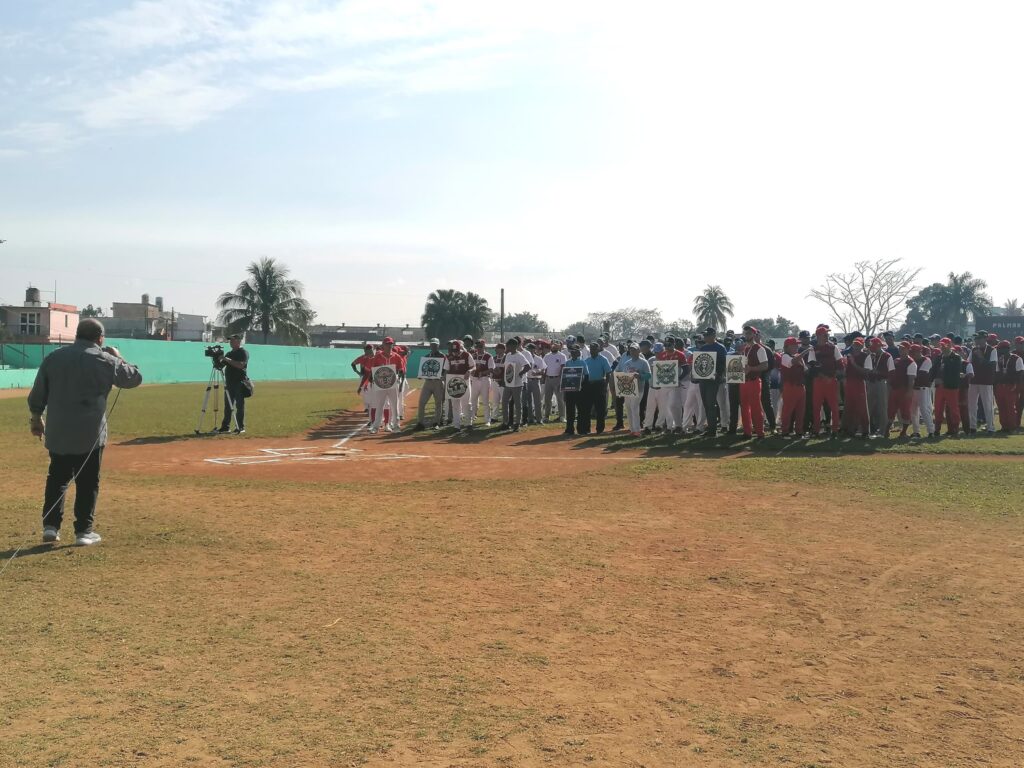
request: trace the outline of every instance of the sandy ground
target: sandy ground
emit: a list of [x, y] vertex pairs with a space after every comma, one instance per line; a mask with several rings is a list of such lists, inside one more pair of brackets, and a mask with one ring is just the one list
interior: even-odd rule
[[[306, 436], [275, 441], [219, 437], [113, 446], [106, 459], [111, 476], [157, 476], [175, 484], [189, 476], [282, 481], [281, 491], [217, 493], [216, 509], [187, 491], [170, 500], [180, 532], [152, 533], [154, 552], [165, 542], [223, 541], [227, 552], [182, 549], [175, 557], [124, 565], [131, 592], [118, 607], [126, 616], [91, 622], [86, 637], [109, 634], [128, 620], [146, 632], [114, 649], [107, 673], [61, 707], [88, 706], [107, 723], [104, 739], [79, 738], [77, 756], [114, 765], [633, 766], [1024, 766], [1024, 586], [1019, 519], [968, 519], [913, 503], [846, 492], [832, 497], [794, 482], [766, 486], [722, 475], [720, 460], [674, 457], [670, 472], [644, 452], [622, 453], [539, 429], [489, 438], [363, 435], [360, 414], [348, 414]], [[866, 477], [899, 471], [900, 457], [851, 457]], [[15, 674], [45, 680], [46, 654], [11, 665]], [[11, 743], [29, 746], [40, 722], [15, 719]], [[141, 485], [130, 500], [136, 508], [166, 492]], [[113, 572], [122, 558], [114, 536], [101, 552]], [[123, 554], [144, 560], [148, 522], [142, 522], [140, 549]], [[42, 764], [65, 764], [41, 747]], [[134, 645], [147, 648], [136, 663]]]

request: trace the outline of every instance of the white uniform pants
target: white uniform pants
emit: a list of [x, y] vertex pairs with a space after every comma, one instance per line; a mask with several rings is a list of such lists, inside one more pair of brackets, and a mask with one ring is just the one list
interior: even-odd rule
[[920, 424], [922, 419], [926, 427], [926, 434], [931, 435], [934, 431], [933, 408], [933, 390], [929, 388], [916, 388], [913, 393], [913, 397], [911, 409], [911, 418], [912, 432], [915, 436], [920, 434]]
[[495, 383], [491, 377], [487, 376], [488, 377], [470, 378], [471, 398], [470, 419], [472, 423], [480, 412], [479, 407], [482, 401], [483, 409], [483, 419], [485, 425], [490, 425], [492, 417], [491, 401], [492, 385], [497, 388]]
[[685, 388], [685, 396], [683, 408], [683, 418], [682, 422], [684, 429], [689, 429], [695, 424], [697, 430], [702, 430], [706, 429], [706, 417], [700, 392], [700, 387], [694, 382], [690, 381]]
[[657, 426], [666, 426], [670, 429], [673, 428], [670, 423], [671, 415], [669, 405], [669, 394], [671, 390], [667, 388], [649, 388], [643, 427], [651, 430], [655, 425], [655, 415], [657, 411]]
[[[723, 382], [719, 385], [717, 396], [717, 401], [719, 406], [720, 420], [720, 427], [729, 425], [731, 412], [730, 409], [729, 386]], [[738, 403], [734, 406], [739, 407]]]
[[389, 410], [390, 423], [397, 427], [399, 419], [397, 411], [398, 387], [396, 386], [386, 389], [381, 389], [372, 384], [371, 391], [372, 402], [375, 409], [375, 416], [371, 429], [378, 429], [382, 423], [385, 409]]
[[404, 420], [405, 415], [404, 400], [405, 395], [408, 391], [407, 382], [405, 379], [400, 379], [398, 384], [399, 390], [397, 396], [397, 417], [399, 421]]
[[770, 389], [770, 398], [773, 410], [776, 416], [776, 420], [779, 421], [781, 417], [781, 413], [780, 409], [782, 389], [780, 388]]
[[969, 426], [972, 431], [977, 429], [978, 423], [978, 404], [980, 399], [984, 413], [987, 431], [994, 432], [994, 389], [992, 385], [982, 385], [970, 384], [968, 392], [968, 410]]
[[623, 403], [628, 419], [628, 427], [630, 432], [635, 433], [639, 433], [642, 427], [640, 417], [640, 411], [641, 397], [624, 397]]
[[681, 429], [682, 425], [683, 407], [688, 387], [684, 382], [679, 385], [668, 389], [668, 396], [667, 411], [669, 416], [670, 428], [675, 429]]
[[458, 428], [471, 425], [472, 421], [472, 401], [470, 393], [466, 393], [462, 398], [452, 398], [449, 400], [452, 410], [452, 426]]

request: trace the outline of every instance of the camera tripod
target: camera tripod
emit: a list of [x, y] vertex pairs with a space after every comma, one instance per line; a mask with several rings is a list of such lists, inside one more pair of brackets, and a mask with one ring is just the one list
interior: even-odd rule
[[217, 431], [219, 427], [218, 419], [220, 402], [220, 389], [223, 388], [232, 412], [232, 426], [236, 429], [238, 428], [235, 405], [227, 391], [223, 369], [213, 367], [203, 398], [195, 430], [196, 435], [201, 434], [212, 391], [213, 395], [213, 406], [212, 410], [213, 420], [213, 426], [211, 431]]

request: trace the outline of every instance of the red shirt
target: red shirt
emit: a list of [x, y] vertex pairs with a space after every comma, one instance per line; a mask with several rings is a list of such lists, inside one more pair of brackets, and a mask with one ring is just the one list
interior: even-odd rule
[[858, 352], [851, 352], [847, 359], [849, 363], [846, 368], [847, 377], [851, 381], [856, 381], [861, 382], [865, 380], [864, 373], [859, 369], [863, 369], [869, 353], [865, 351]]
[[448, 361], [448, 372], [453, 375], [458, 375], [465, 376], [469, 374], [470, 370], [474, 365], [473, 357], [466, 351], [462, 350], [461, 352], [448, 354], [446, 357]]
[[370, 360], [368, 366], [370, 370], [377, 367], [387, 365], [394, 365], [399, 373], [404, 373], [406, 369], [405, 358], [393, 350], [390, 354], [386, 355], [381, 351], [377, 352]]

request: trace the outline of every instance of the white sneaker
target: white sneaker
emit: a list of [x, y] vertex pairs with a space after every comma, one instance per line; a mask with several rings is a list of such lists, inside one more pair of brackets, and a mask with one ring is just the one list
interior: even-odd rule
[[102, 540], [99, 534], [92, 532], [93, 533], [78, 534], [76, 537], [76, 545], [81, 546], [88, 546], [96, 544]]
[[377, 434], [378, 430], [377, 428], [373, 427], [372, 427], [368, 430], [369, 434]]
[[46, 543], [56, 542], [60, 540], [59, 530], [51, 526], [44, 527], [42, 541]]

